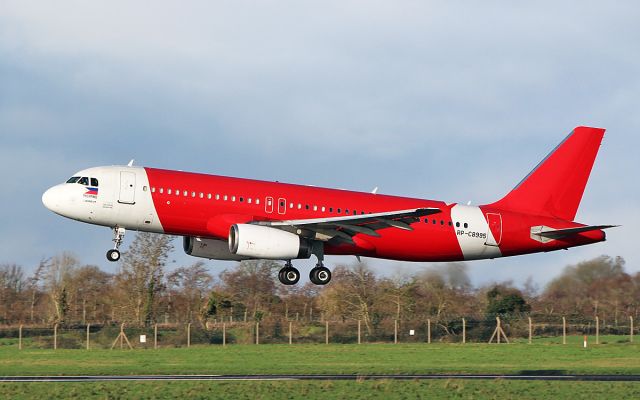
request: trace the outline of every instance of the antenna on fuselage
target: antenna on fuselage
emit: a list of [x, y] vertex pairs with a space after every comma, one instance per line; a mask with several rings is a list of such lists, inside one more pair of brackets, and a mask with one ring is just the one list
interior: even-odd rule
[[373, 194], [377, 194], [378, 189], [377, 185], [372, 191], [371, 193]]
[[129, 163], [127, 165], [128, 167], [132, 167], [134, 163], [135, 159], [131, 159]]

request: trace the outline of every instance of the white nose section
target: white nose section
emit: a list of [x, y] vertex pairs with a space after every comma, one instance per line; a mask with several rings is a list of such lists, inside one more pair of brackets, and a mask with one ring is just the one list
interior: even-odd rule
[[42, 201], [45, 207], [51, 211], [58, 214], [63, 214], [63, 209], [65, 205], [65, 190], [61, 185], [57, 185], [48, 189], [42, 196]]
[[43, 205], [48, 209], [55, 212], [55, 198], [54, 200], [55, 194], [52, 192], [54, 192], [54, 188], [50, 188], [43, 193], [42, 198]]

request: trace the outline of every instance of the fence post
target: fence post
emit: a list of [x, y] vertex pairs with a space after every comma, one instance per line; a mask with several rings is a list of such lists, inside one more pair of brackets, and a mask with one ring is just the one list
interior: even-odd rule
[[463, 340], [463, 344], [467, 343], [466, 342], [466, 322], [465, 318], [462, 318], [462, 322]]
[[397, 344], [398, 342], [398, 320], [394, 320], [394, 344]]
[[528, 343], [531, 344], [532, 342], [532, 321], [531, 317], [528, 317], [529, 330]]
[[158, 348], [157, 343], [158, 345], [158, 323], [154, 324], [154, 349], [156, 349]]
[[255, 342], [257, 346], [259, 343], [259, 322], [256, 322], [256, 335]]
[[22, 323], [19, 327], [19, 350], [22, 350], [22, 331], [23, 327]]
[[500, 344], [501, 342], [501, 321], [499, 317], [496, 317], [497, 327], [496, 326], [497, 338], [497, 343]]
[[599, 317], [597, 316], [595, 317], [596, 323], [596, 344], [599, 344]]
[[87, 324], [86, 333], [86, 350], [89, 350], [90, 348], [90, 323]]
[[566, 345], [566, 319], [563, 315], [562, 319], [563, 323], [563, 345]]
[[427, 343], [431, 344], [431, 321], [429, 318], [427, 321]]
[[326, 321], [325, 322], [325, 344], [329, 344], [329, 324], [328, 320]]
[[55, 324], [54, 327], [54, 350], [57, 350], [57, 332], [58, 324]]
[[293, 344], [292, 343], [292, 321], [289, 321], [289, 345]]
[[222, 337], [223, 342], [223, 346], [226, 346], [226, 323], [223, 322], [223, 339]]
[[357, 334], [358, 344], [361, 344], [361, 320], [358, 320], [358, 325], [357, 323], [358, 330]]
[[634, 328], [633, 321], [633, 316], [630, 316], [630, 342], [633, 343]]
[[188, 323], [187, 328], [187, 346], [189, 349], [191, 342], [191, 337], [190, 339], [191, 333], [191, 323]]

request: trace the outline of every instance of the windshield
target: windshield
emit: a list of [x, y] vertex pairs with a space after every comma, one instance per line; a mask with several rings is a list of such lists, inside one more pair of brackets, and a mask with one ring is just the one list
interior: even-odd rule
[[75, 183], [81, 178], [76, 176], [77, 177], [73, 177], [69, 178], [67, 182], [65, 183]]

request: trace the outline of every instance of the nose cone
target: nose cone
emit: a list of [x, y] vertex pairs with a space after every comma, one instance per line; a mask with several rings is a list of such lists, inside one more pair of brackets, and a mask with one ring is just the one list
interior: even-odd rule
[[59, 185], [50, 188], [43, 193], [42, 197], [42, 201], [45, 207], [51, 211], [56, 213], [61, 214], [61, 209], [63, 197], [62, 189]]

